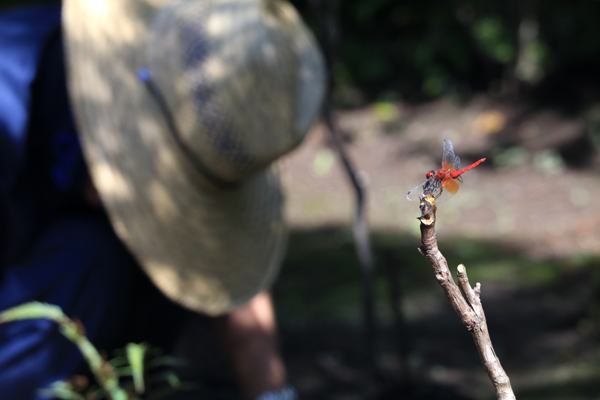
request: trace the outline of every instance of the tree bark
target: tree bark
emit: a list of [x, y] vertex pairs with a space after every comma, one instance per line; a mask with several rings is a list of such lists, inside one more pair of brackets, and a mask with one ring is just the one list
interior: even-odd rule
[[511, 386], [509, 378], [501, 365], [492, 345], [484, 313], [480, 298], [481, 286], [478, 282], [474, 289], [470, 286], [466, 270], [463, 264], [458, 266], [458, 287], [453, 279], [446, 260], [438, 248], [435, 227], [435, 209], [431, 206], [431, 210], [420, 218], [421, 241], [422, 245], [419, 249], [420, 253], [429, 260], [434, 269], [436, 278], [462, 323], [472, 335], [474, 341], [485, 369], [496, 390], [497, 399], [502, 400], [516, 399]]

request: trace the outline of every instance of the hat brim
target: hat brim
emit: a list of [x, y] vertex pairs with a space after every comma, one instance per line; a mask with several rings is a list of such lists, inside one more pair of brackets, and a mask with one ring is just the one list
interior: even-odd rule
[[143, 50], [148, 36], [147, 15], [153, 12], [153, 5], [148, 2], [106, 2], [66, 0], [63, 11], [70, 95], [91, 175], [118, 235], [128, 246], [151, 279], [170, 298], [191, 309], [213, 315], [222, 314], [245, 302], [271, 284], [279, 268], [286, 237], [282, 212], [283, 199], [277, 171], [271, 167], [238, 183], [234, 188], [219, 190], [212, 187], [184, 154], [171, 135], [164, 115], [144, 84], [138, 79], [137, 72], [147, 62]]

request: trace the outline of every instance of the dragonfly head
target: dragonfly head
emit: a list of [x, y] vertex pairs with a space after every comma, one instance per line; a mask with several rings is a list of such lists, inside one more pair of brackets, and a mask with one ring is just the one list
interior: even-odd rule
[[430, 171], [426, 173], [426, 177], [427, 179], [431, 178], [434, 174], [435, 172], [434, 170], [430, 170]]

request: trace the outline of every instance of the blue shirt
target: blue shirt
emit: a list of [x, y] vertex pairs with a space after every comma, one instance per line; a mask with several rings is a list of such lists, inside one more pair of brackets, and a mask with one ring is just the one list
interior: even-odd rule
[[58, 28], [60, 21], [60, 9], [55, 7], [49, 8], [42, 8], [21, 9], [0, 14], [0, 187], [5, 188], [13, 185], [20, 170], [23, 167], [31, 98], [31, 87], [36, 77], [40, 58], [46, 42], [50, 34]]
[[61, 15], [60, 7], [35, 7], [0, 13], [0, 266], [18, 257], [42, 226], [75, 200], [85, 175], [85, 169], [69, 105], [65, 81], [60, 27]]

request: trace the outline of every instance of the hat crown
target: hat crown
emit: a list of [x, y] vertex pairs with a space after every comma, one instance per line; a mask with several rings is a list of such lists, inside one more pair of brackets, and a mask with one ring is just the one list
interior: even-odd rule
[[[282, 0], [63, 0], [63, 20], [66, 35], [69, 89], [90, 171], [118, 235], [127, 245], [153, 281], [167, 296], [191, 309], [214, 315], [230, 311], [269, 286], [277, 273], [284, 249], [283, 198], [276, 169], [266, 165], [296, 144], [308, 129], [317, 112], [324, 88], [323, 64], [314, 42], [289, 4]], [[213, 177], [236, 183], [216, 190], [202, 178], [202, 163]]]
[[323, 92], [324, 73], [322, 60], [311, 38], [294, 11], [288, 4], [275, 1], [262, 2], [257, 0], [220, 0], [216, 1], [176, 1], [159, 10], [152, 25], [152, 31], [148, 45], [148, 67], [174, 123], [173, 128], [183, 149], [220, 180], [235, 182], [266, 166], [296, 146], [304, 137], [318, 110]]

